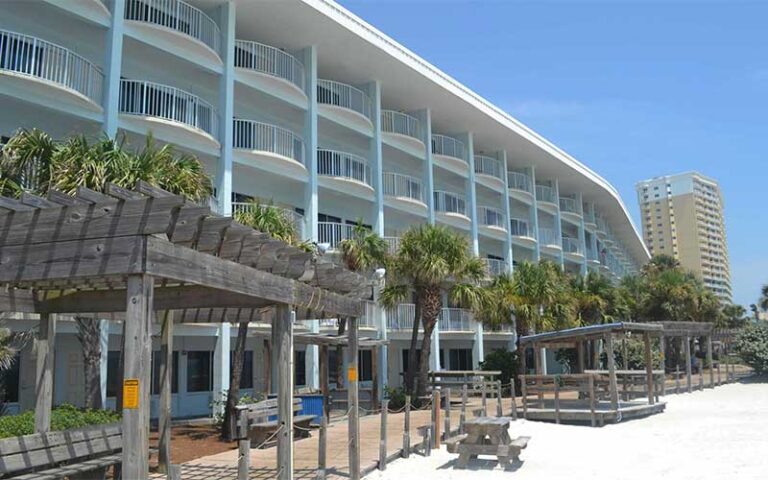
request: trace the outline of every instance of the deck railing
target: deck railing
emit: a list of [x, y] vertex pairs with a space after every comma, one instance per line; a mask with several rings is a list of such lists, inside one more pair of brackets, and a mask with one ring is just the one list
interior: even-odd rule
[[387, 310], [387, 327], [391, 330], [411, 330], [413, 326], [415, 311], [415, 304], [402, 303], [404, 304], [398, 304], [395, 308]]
[[372, 103], [368, 95], [363, 91], [355, 87], [337, 81], [322, 79], [317, 79], [317, 103], [332, 105], [354, 111], [372, 120]]
[[331, 150], [319, 149], [317, 152], [317, 162], [318, 174], [322, 176], [327, 176], [354, 180], [371, 186], [371, 171], [365, 159], [353, 154]]
[[504, 170], [502, 164], [502, 162], [495, 158], [483, 155], [475, 154], [474, 157], [474, 169], [476, 174], [487, 175], [503, 180], [504, 179], [503, 174]]
[[478, 218], [480, 225], [496, 227], [506, 230], [506, 215], [499, 209], [486, 206], [479, 206], [477, 210]]
[[423, 185], [420, 179], [402, 174], [390, 172], [383, 172], [383, 179], [384, 195], [394, 197], [409, 198], [423, 203], [425, 199]]
[[509, 188], [523, 191], [531, 193], [531, 186], [530, 177], [522, 173], [509, 171], [508, 174], [508, 186]]
[[583, 251], [581, 243], [578, 239], [564, 236], [562, 239], [562, 248], [565, 253], [579, 254], [583, 255]]
[[482, 258], [483, 262], [486, 264], [486, 268], [489, 276], [496, 276], [508, 273], [508, 266], [507, 262], [498, 259], [490, 258]]
[[540, 245], [561, 246], [561, 244], [554, 229], [550, 228], [543, 227], [539, 227], [538, 232], [538, 240]]
[[390, 110], [382, 110], [381, 115], [381, 128], [383, 132], [393, 133], [407, 136], [421, 140], [422, 135], [421, 123], [418, 118], [412, 116], [401, 112]]
[[331, 249], [335, 249], [341, 241], [353, 238], [354, 234], [355, 225], [339, 223], [337, 222], [318, 222], [318, 243], [323, 244], [329, 244]]
[[438, 326], [441, 331], [473, 331], [474, 323], [471, 311], [459, 308], [442, 308], [438, 320]]
[[578, 204], [575, 199], [568, 197], [559, 197], [559, 206], [561, 211], [566, 212], [578, 214], [580, 213], [578, 209]]
[[255, 121], [242, 119], [234, 119], [233, 145], [235, 149], [251, 150], [268, 152], [292, 159], [304, 165], [304, 143], [301, 137], [286, 129], [277, 126]]
[[196, 96], [177, 88], [146, 81], [130, 80], [122, 79], [120, 86], [120, 113], [157, 117], [182, 123], [199, 129], [215, 137], [218, 137], [218, 114], [212, 105]]
[[295, 57], [289, 53], [278, 48], [256, 42], [243, 40], [235, 40], [235, 54], [234, 63], [236, 67], [252, 70], [289, 81], [304, 91], [305, 87], [305, 72], [304, 65]]
[[529, 237], [533, 238], [529, 224], [528, 220], [516, 218], [512, 218], [510, 221], [511, 235], [514, 236], [525, 237]]
[[439, 212], [460, 214], [466, 216], [467, 214], [465, 198], [462, 195], [450, 192], [436, 190], [433, 192], [434, 202], [434, 209]]
[[535, 185], [535, 192], [537, 201], [549, 202], [550, 203], [555, 203], [555, 195], [554, 188], [546, 185]]
[[104, 74], [93, 63], [61, 46], [30, 36], [4, 30], [0, 30], [0, 70], [9, 71], [51, 82], [75, 91], [99, 104], [102, 103]]
[[433, 134], [431, 139], [432, 147], [432, 153], [438, 155], [443, 155], [459, 159], [466, 162], [467, 160], [466, 149], [464, 143], [454, 138], [439, 134]]
[[216, 22], [201, 10], [180, 0], [125, 0], [125, 19], [154, 24], [183, 33], [200, 41], [216, 52], [220, 53], [221, 32]]

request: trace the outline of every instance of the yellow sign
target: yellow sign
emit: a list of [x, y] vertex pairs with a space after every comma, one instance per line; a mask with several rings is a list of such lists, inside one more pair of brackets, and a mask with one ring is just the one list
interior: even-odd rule
[[358, 375], [357, 368], [354, 366], [349, 366], [347, 372], [348, 381], [351, 382], [357, 382], [358, 380]]
[[125, 379], [123, 383], [123, 409], [137, 409], [139, 406], [139, 379]]

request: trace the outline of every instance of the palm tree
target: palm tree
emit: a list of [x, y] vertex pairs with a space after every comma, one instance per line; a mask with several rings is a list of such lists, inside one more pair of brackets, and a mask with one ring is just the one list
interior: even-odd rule
[[560, 267], [551, 262], [543, 261], [536, 264], [527, 262], [522, 262], [515, 268], [507, 297], [507, 301], [513, 306], [517, 322], [518, 335], [526, 335], [537, 332], [546, 331], [572, 326], [574, 309], [572, 298], [569, 294], [567, 277]]
[[[484, 301], [485, 293], [480, 283], [485, 276], [485, 265], [480, 259], [470, 254], [467, 240], [462, 236], [452, 232], [445, 227], [430, 225], [414, 226], [406, 232], [401, 239], [399, 249], [390, 262], [389, 275], [391, 279], [382, 292], [381, 301], [385, 306], [390, 308], [411, 298], [415, 298], [416, 310], [412, 332], [406, 381], [406, 390], [419, 396], [425, 395], [427, 384], [428, 360], [430, 355], [431, 337], [442, 307], [442, 297], [446, 292], [452, 301], [477, 311]], [[423, 330], [420, 358], [418, 358], [418, 382], [414, 385], [414, 375], [416, 371], [419, 319]]]
[[736, 304], [729, 304], [722, 307], [722, 314], [723, 326], [727, 328], [740, 328], [747, 322], [747, 311], [743, 306]]
[[766, 284], [761, 287], [761, 295], [757, 305], [763, 311], [768, 311], [768, 284]]
[[571, 292], [573, 299], [576, 317], [582, 326], [597, 324], [609, 323], [628, 317], [628, 310], [619, 293], [607, 278], [595, 272], [590, 272], [585, 276], [575, 276], [571, 278]]
[[[0, 160], [0, 169], [3, 173], [1, 188], [5, 189], [3, 193], [27, 191], [44, 197], [53, 188], [73, 195], [80, 186], [102, 192], [108, 182], [124, 188], [131, 188], [140, 180], [196, 201], [207, 199], [212, 193], [211, 181], [200, 162], [193, 156], [186, 154], [178, 154], [171, 145], [156, 146], [150, 135], [142, 149], [134, 153], [125, 147], [123, 139], [102, 138], [92, 143], [83, 135], [74, 136], [62, 141], [57, 141], [43, 131], [35, 130], [19, 130], [4, 146]], [[87, 317], [75, 317], [78, 332], [77, 336], [83, 349], [86, 390], [84, 403], [87, 408], [101, 408], [100, 379], [100, 325], [98, 319]]]
[[354, 227], [352, 237], [339, 242], [338, 247], [341, 253], [343, 262], [347, 268], [353, 271], [367, 271], [373, 268], [378, 268], [386, 265], [388, 253], [388, 244], [382, 237], [365, 226], [359, 221]]

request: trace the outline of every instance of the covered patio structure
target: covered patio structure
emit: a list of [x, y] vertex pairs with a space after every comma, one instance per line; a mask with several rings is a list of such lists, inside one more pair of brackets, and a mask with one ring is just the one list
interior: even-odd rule
[[[713, 336], [714, 324], [706, 322], [660, 322], [664, 329], [664, 338], [663, 349], [666, 353], [667, 346], [671, 346], [672, 342], [679, 341], [680, 349], [678, 350], [684, 363], [686, 383], [685, 387], [688, 393], [693, 391], [692, 367], [695, 354], [694, 349], [698, 351], [700, 360], [698, 369], [699, 377], [698, 388], [703, 389], [705, 385], [704, 370], [705, 363], [710, 366], [709, 379], [709, 387], [713, 388], [715, 384], [715, 374], [713, 366]], [[679, 365], [674, 365], [675, 371], [676, 393], [679, 393], [679, 380], [680, 374], [677, 370]], [[665, 371], [667, 366], [667, 358], [665, 354]]]
[[[357, 318], [363, 314], [362, 300], [371, 299], [371, 285], [360, 275], [228, 218], [212, 214], [210, 209], [141, 182], [132, 191], [108, 184], [104, 194], [81, 187], [74, 196], [52, 191], [47, 199], [25, 194], [19, 200], [0, 197], [0, 307], [1, 311], [39, 314], [40, 324], [36, 342], [36, 432], [43, 433], [50, 431], [56, 316], [64, 313], [123, 321], [122, 378], [117, 404], [122, 413], [120, 446], [122, 478], [148, 478], [151, 345], [151, 323], [162, 322], [160, 381], [159, 455], [161, 468], [169, 468], [170, 443], [172, 343], [174, 323], [258, 322], [263, 312], [271, 310], [275, 357], [280, 369], [276, 379], [280, 429], [277, 439], [278, 470], [276, 478], [293, 479], [292, 405], [293, 397], [293, 324], [296, 319], [313, 319], [334, 316], [348, 320], [348, 366], [350, 478], [359, 478], [357, 385]], [[29, 465], [31, 472], [40, 466]]]
[[[595, 426], [658, 413], [664, 410], [666, 403], [658, 399], [663, 379], [663, 371], [653, 369], [652, 339], [663, 335], [662, 325], [638, 323], [610, 323], [537, 334], [521, 337], [519, 342], [522, 376], [520, 374], [523, 416], [528, 419], [560, 422], [587, 423]], [[616, 337], [624, 338], [639, 335], [643, 339], [645, 370], [617, 370], [614, 354], [617, 350]], [[542, 358], [546, 349], [565, 349], [576, 349], [576, 364], [571, 373], [549, 375], [544, 372]], [[644, 400], [635, 399], [630, 388], [638, 377], [642, 380]], [[533, 349], [534, 368], [535, 374], [528, 375], [527, 352], [529, 348]], [[620, 376], [622, 381], [624, 398], [620, 398], [619, 381]], [[605, 354], [604, 369], [601, 353]]]

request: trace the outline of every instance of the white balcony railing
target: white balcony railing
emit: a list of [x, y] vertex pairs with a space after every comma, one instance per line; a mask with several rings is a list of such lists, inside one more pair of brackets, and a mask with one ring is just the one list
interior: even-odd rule
[[400, 242], [400, 237], [385, 236], [381, 238], [383, 238], [387, 244], [388, 252], [389, 254], [394, 255], [399, 248]]
[[607, 233], [607, 225], [604, 219], [600, 217], [596, 217], [596, 223], [598, 230], [599, 231], [603, 233]]
[[407, 136], [421, 140], [423, 135], [419, 119], [407, 114], [401, 112], [390, 110], [382, 110], [381, 115], [381, 128], [383, 132], [398, 134]]
[[583, 212], [584, 220], [586, 223], [595, 224], [595, 217], [594, 212], [592, 212], [588, 209], [587, 208], [583, 208]]
[[301, 137], [286, 129], [277, 126], [255, 121], [234, 118], [233, 147], [237, 149], [268, 152], [292, 159], [304, 165], [304, 143]]
[[562, 247], [564, 252], [567, 253], [583, 255], [583, 251], [581, 243], [578, 239], [564, 236], [562, 239]]
[[318, 222], [318, 243], [323, 244], [329, 244], [331, 249], [336, 249], [338, 244], [342, 241], [353, 238], [355, 225], [338, 223], [336, 222]]
[[475, 154], [474, 157], [474, 169], [476, 174], [486, 175], [494, 177], [503, 181], [503, 175], [504, 169], [501, 161], [495, 158], [483, 155]]
[[415, 304], [399, 304], [394, 308], [387, 311], [387, 325], [389, 330], [411, 330], [413, 327], [415, 311]]
[[330, 80], [322, 79], [317, 79], [317, 102], [323, 104], [331, 105], [347, 109], [359, 113], [372, 121], [372, 103], [368, 95], [361, 90], [353, 86]]
[[407, 198], [424, 203], [424, 192], [423, 185], [420, 179], [406, 175], [390, 172], [383, 172], [383, 181], [384, 195], [394, 197]]
[[559, 206], [561, 211], [566, 212], [578, 214], [580, 213], [578, 210], [578, 204], [575, 199], [568, 197], [559, 197]]
[[481, 225], [500, 228], [506, 231], [506, 217], [502, 211], [495, 208], [484, 206], [480, 206], [477, 208], [478, 220]]
[[277, 209], [286, 218], [291, 221], [297, 234], [299, 235], [300, 239], [304, 238], [303, 232], [304, 220], [304, 216], [301, 214], [291, 209], [272, 205], [258, 204], [247, 202], [232, 202], [232, 211], [233, 215], [239, 212], [245, 212], [254, 209], [257, 205], [261, 208]]
[[550, 203], [555, 203], [555, 193], [554, 188], [544, 185], [535, 185], [535, 193], [537, 201], [549, 202]]
[[292, 83], [304, 92], [305, 86], [305, 71], [304, 66], [299, 60], [289, 53], [278, 48], [256, 42], [243, 40], [236, 40], [235, 47], [234, 63], [235, 67], [252, 70], [282, 79]]
[[510, 223], [511, 235], [521, 237], [529, 237], [533, 238], [529, 224], [527, 220], [515, 218], [511, 218]]
[[511, 189], [519, 190], [531, 193], [531, 185], [530, 178], [526, 175], [522, 173], [509, 171], [508, 174], [508, 187]]
[[354, 180], [371, 186], [371, 170], [364, 158], [348, 153], [330, 150], [321, 149], [317, 151], [317, 166], [319, 175]]
[[127, 114], [157, 117], [182, 123], [199, 129], [215, 137], [218, 137], [218, 114], [212, 105], [196, 96], [177, 88], [150, 82], [122, 79], [120, 86], [120, 112]]
[[0, 70], [9, 71], [47, 81], [75, 91], [98, 104], [102, 102], [104, 75], [99, 69], [86, 59], [61, 46], [33, 37], [4, 30], [0, 30]]
[[434, 205], [434, 209], [439, 212], [459, 214], [466, 216], [467, 214], [465, 198], [461, 195], [455, 193], [443, 191], [433, 191]]
[[538, 232], [539, 236], [538, 237], [539, 244], [542, 245], [560, 247], [561, 245], [555, 230], [551, 228], [539, 227]]
[[438, 326], [441, 331], [473, 331], [474, 323], [471, 311], [458, 308], [442, 308], [438, 320]]
[[454, 138], [439, 134], [433, 134], [431, 139], [432, 147], [432, 154], [448, 156], [462, 160], [466, 162], [467, 157], [464, 143]]
[[490, 258], [483, 258], [482, 260], [486, 265], [486, 269], [489, 275], [489, 276], [493, 277], [508, 273], [508, 266], [507, 262], [498, 259]]
[[588, 246], [586, 251], [587, 255], [587, 259], [591, 261], [597, 261], [598, 257], [596, 252], [593, 248], [589, 247]]
[[154, 24], [189, 35], [203, 43], [216, 52], [220, 53], [221, 32], [215, 21], [199, 9], [179, 0], [125, 0], [125, 19]]

